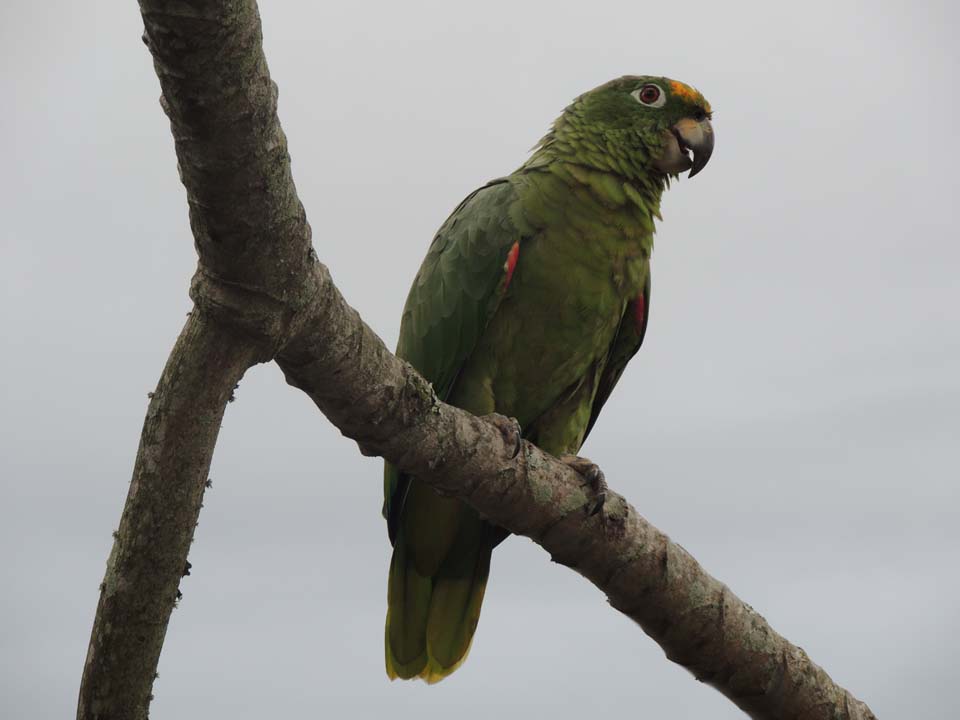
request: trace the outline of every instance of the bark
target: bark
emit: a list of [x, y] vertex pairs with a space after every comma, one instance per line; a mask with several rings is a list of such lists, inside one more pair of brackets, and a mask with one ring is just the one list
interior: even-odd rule
[[774, 632], [762, 617], [706, 572], [685, 551], [644, 520], [621, 496], [610, 492], [604, 516], [587, 516], [588, 493], [582, 479], [565, 465], [526, 442], [517, 458], [511, 458], [500, 433], [487, 421], [440, 402], [429, 384], [390, 352], [344, 300], [310, 246], [310, 230], [293, 184], [285, 140], [276, 115], [277, 94], [262, 52], [258, 14], [254, 0], [140, 0], [146, 35], [163, 92], [162, 104], [170, 119], [200, 262], [190, 291], [197, 307], [174, 348], [148, 410], [132, 482], [100, 596], [78, 703], [78, 718], [145, 718], [166, 626], [183, 572], [224, 407], [247, 366], [275, 358], [291, 384], [308, 393], [325, 415], [366, 454], [381, 455], [445, 493], [464, 499], [489, 519], [542, 545], [556, 561], [575, 569], [605, 592], [613, 606], [637, 621], [673, 660], [715, 687], [755, 718], [874, 718], [870, 709], [836, 684], [799, 649]]
[[187, 570], [187, 556], [199, 514], [210, 465], [225, 406], [246, 369], [251, 365], [257, 348], [252, 342], [198, 312], [192, 313], [180, 335], [149, 404], [126, 503], [107, 564], [81, 684], [77, 718], [145, 718], [168, 620], [179, 594], [178, 583]]

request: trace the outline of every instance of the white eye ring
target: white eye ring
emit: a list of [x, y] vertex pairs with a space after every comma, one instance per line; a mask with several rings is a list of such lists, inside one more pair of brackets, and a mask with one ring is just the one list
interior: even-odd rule
[[[666, 100], [666, 95], [660, 87], [653, 83], [647, 83], [630, 94], [641, 104], [648, 107], [659, 108], [665, 104]], [[650, 102], [643, 100], [643, 93], [651, 90], [656, 90], [656, 98]]]

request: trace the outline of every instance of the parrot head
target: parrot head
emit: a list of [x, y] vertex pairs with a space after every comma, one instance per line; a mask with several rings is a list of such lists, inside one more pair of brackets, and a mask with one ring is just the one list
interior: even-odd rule
[[569, 135], [567, 144], [589, 155], [599, 152], [615, 154], [619, 165], [629, 164], [635, 171], [646, 172], [654, 171], [666, 176], [689, 170], [689, 177], [696, 175], [706, 166], [714, 147], [714, 133], [711, 123], [711, 108], [700, 92], [685, 84], [665, 77], [645, 76], [625, 76], [606, 83], [580, 96], [565, 111], [554, 128], [558, 141], [564, 135]]

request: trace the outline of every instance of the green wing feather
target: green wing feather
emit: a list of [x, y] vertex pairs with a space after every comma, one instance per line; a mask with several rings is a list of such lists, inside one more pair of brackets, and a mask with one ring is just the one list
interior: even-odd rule
[[628, 304], [616, 336], [610, 350], [592, 405], [590, 418], [583, 436], [585, 441], [596, 421], [602, 408], [621, 376], [629, 361], [639, 350], [645, 337], [650, 309], [651, 280], [649, 266], [643, 288], [639, 296]]
[[510, 207], [517, 194], [507, 178], [492, 182], [472, 193], [454, 211], [438, 232], [414, 281], [404, 309], [397, 354], [408, 361], [423, 375], [432, 382], [439, 397], [446, 398], [464, 361], [473, 349], [502, 297], [507, 254], [520, 235], [510, 219]]
[[[384, 511], [394, 549], [388, 584], [388, 608], [385, 633], [386, 666], [389, 677], [421, 677], [432, 683], [451, 673], [466, 657], [479, 616], [494, 541], [492, 528], [459, 501], [438, 496], [430, 489], [386, 463]], [[517, 191], [507, 178], [494, 181], [471, 194], [457, 207], [438, 232], [413, 283], [403, 313], [397, 353], [428, 379], [441, 399], [447, 399], [461, 369], [502, 300], [507, 283], [506, 262], [511, 249], [522, 237], [510, 218]]]
[[[396, 355], [408, 362], [432, 384], [439, 398], [446, 400], [461, 368], [476, 344], [503, 296], [506, 258], [513, 244], [520, 240], [520, 233], [510, 220], [509, 206], [516, 200], [516, 193], [508, 178], [499, 178], [476, 190], [461, 202], [438, 231], [414, 280], [404, 307]], [[384, 516], [387, 520], [390, 539], [394, 543], [400, 514], [409, 481], [388, 462], [385, 467]]]

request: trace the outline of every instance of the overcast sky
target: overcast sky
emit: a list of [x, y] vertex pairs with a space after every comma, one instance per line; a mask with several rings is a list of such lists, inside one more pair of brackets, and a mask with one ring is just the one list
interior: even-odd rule
[[[948, 2], [665, 3], [478, 3], [267, 3], [262, 7], [266, 48], [300, 193], [313, 226], [315, 247], [350, 302], [392, 347], [406, 290], [436, 228], [465, 193], [515, 168], [570, 98], [621, 74], [664, 74], [699, 87], [714, 107], [717, 149], [707, 170], [666, 193], [653, 263], [654, 289], [649, 334], [583, 451], [603, 467], [612, 486], [884, 718], [942, 718], [955, 713], [960, 537], [960, 347], [958, 271], [958, 11]], [[0, 218], [0, 345], [0, 538], [5, 568], [0, 596], [0, 717], [60, 720], [72, 715], [104, 565], [122, 509], [147, 400], [190, 305], [186, 290], [196, 261], [171, 139], [135, 2], [14, 2], [0, 8]], [[383, 669], [383, 621], [389, 544], [381, 517], [381, 462], [362, 457], [271, 364], [251, 370], [226, 415], [180, 605], [171, 618], [152, 718], [370, 717], [554, 717], [739, 718], [736, 707], [671, 663], [638, 627], [608, 607], [599, 591], [527, 540], [513, 538], [497, 549], [477, 639], [465, 666], [440, 686], [387, 681]]]

